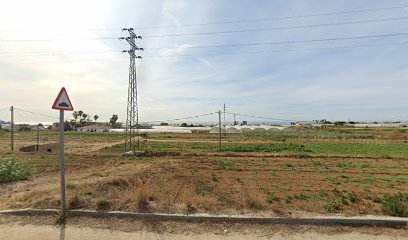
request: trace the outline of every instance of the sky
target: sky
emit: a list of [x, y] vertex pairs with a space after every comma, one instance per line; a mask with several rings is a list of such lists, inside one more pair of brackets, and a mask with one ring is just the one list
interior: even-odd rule
[[[130, 1], [118, 0], [72, 0], [68, 1], [46, 0], [0, 0], [0, 119], [9, 120], [8, 106], [16, 106], [16, 122], [56, 121], [59, 115], [51, 106], [60, 89], [65, 86], [76, 111], [82, 110], [92, 116], [99, 115], [98, 121], [108, 121], [112, 114], [119, 114], [119, 121], [125, 121], [129, 67], [129, 55], [120, 51], [130, 48], [126, 41], [117, 39], [129, 34], [121, 28], [133, 27], [136, 34], [143, 36], [136, 44], [145, 49], [138, 54], [144, 58], [137, 60], [137, 75], [139, 110], [139, 119], [143, 122], [167, 120], [222, 111], [225, 102], [227, 112], [298, 121], [325, 119], [333, 121], [408, 121], [408, 70], [407, 66], [408, 40], [408, 1], [364, 0], [301, 0], [297, 1], [277, 0], [196, 0]], [[215, 114], [187, 121], [218, 121], [218, 115]], [[262, 120], [237, 115], [237, 120]], [[227, 114], [227, 122], [232, 121], [232, 115]], [[72, 118], [72, 113], [66, 112], [67, 119]]]

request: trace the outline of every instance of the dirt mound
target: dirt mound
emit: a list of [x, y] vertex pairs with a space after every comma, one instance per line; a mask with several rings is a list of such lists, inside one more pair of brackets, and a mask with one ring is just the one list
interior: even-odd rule
[[50, 143], [48, 144], [37, 145], [33, 145], [22, 147], [19, 150], [22, 152], [42, 152], [55, 153], [59, 153], [59, 148], [60, 144], [58, 143]]

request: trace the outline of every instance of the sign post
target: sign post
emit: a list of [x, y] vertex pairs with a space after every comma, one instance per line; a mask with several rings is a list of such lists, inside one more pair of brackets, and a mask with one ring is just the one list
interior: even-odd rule
[[73, 107], [70, 100], [65, 88], [62, 88], [59, 93], [52, 106], [52, 109], [59, 110], [60, 112], [60, 121], [59, 125], [60, 135], [60, 166], [61, 188], [61, 215], [62, 219], [65, 219], [66, 215], [66, 211], [65, 188], [65, 181], [64, 158], [64, 111], [73, 111]]

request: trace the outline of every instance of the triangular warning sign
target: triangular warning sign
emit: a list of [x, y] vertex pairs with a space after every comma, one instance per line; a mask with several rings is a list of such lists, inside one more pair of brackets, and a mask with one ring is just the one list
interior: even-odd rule
[[72, 104], [66, 91], [64, 87], [63, 87], [59, 93], [52, 106], [52, 109], [69, 111], [73, 111], [74, 109]]

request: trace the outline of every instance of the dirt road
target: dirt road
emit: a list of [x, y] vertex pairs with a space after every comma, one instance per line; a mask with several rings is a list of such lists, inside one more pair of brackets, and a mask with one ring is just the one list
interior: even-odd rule
[[337, 240], [370, 239], [376, 240], [389, 239], [408, 239], [408, 229], [395, 229], [362, 227], [358, 228], [342, 227], [293, 226], [283, 225], [255, 225], [233, 224], [209, 224], [162, 222], [145, 222], [130, 220], [108, 219], [103, 219], [71, 218], [66, 225], [56, 226], [52, 219], [43, 217], [39, 218], [0, 216], [0, 239], [17, 240], [46, 240], [50, 239], [71, 240], [75, 239], [100, 240], [139, 239], [137, 240], [152, 239], [207, 239], [211, 240], [220, 239], [232, 239], [236, 240], [245, 239], [290, 239], [295, 240], [318, 239], [333, 239]]

